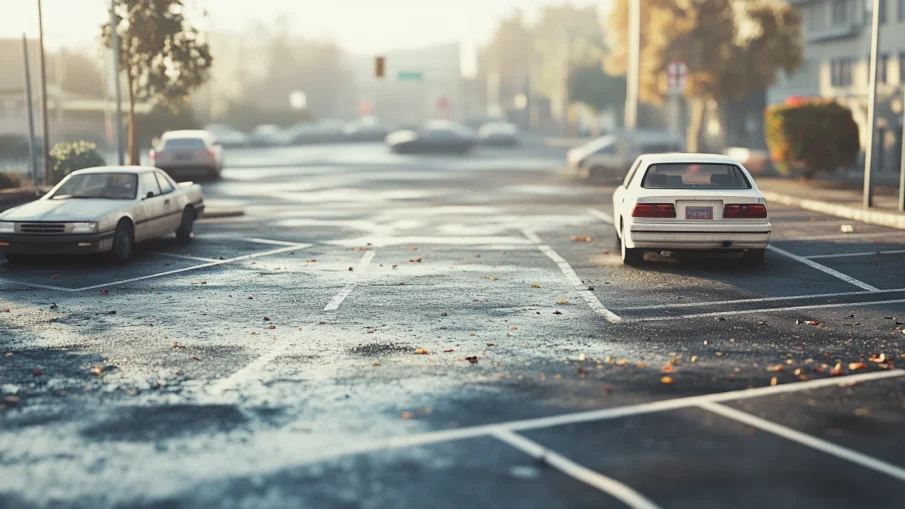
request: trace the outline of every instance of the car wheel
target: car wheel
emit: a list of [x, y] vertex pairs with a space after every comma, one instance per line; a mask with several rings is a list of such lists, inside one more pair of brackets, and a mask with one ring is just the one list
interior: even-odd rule
[[758, 268], [762, 266], [765, 260], [766, 249], [748, 249], [743, 255], [741, 260], [744, 265], [750, 268]]
[[195, 211], [191, 208], [186, 208], [183, 213], [181, 222], [179, 228], [175, 231], [177, 240], [184, 242], [191, 241], [193, 234], [193, 227], [196, 217]]
[[[634, 248], [627, 248], [623, 239], [620, 243], [621, 249], [621, 256], [623, 264], [629, 266], [635, 266], [639, 265], [643, 262], [644, 252], [643, 250]], [[624, 229], [623, 234], [624, 236]]]
[[129, 260], [133, 254], [134, 246], [134, 230], [130, 222], [124, 219], [119, 222], [116, 229], [113, 242], [112, 256], [118, 263], [123, 263]]

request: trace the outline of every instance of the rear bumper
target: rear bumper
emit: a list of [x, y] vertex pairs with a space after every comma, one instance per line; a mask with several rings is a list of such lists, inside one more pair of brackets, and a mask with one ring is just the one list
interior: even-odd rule
[[30, 235], [14, 234], [0, 235], [0, 252], [14, 254], [25, 254], [48, 255], [106, 252], [111, 250], [115, 232], [111, 231], [97, 234], [77, 235], [70, 234], [66, 235]]
[[770, 223], [756, 224], [721, 226], [713, 228], [693, 227], [688, 226], [669, 228], [662, 225], [632, 225], [623, 240], [628, 248], [675, 250], [719, 250], [764, 249], [769, 245], [772, 229]]

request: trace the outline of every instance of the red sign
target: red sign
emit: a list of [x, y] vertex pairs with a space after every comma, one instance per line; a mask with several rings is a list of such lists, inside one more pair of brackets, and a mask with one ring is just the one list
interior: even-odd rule
[[437, 108], [442, 111], [446, 111], [448, 107], [448, 101], [446, 97], [440, 97], [437, 102]]
[[359, 108], [361, 116], [367, 116], [372, 114], [373, 108], [371, 101], [367, 100], [361, 100]]
[[687, 84], [688, 68], [684, 62], [680, 60], [672, 60], [667, 66], [667, 71], [668, 87], [670, 91], [675, 93], [679, 92], [683, 92]]

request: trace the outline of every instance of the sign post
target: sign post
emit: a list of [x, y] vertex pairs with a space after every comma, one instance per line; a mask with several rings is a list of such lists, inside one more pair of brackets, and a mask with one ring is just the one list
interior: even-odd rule
[[688, 70], [687, 66], [682, 60], [672, 60], [667, 66], [668, 93], [669, 97], [668, 122], [670, 134], [677, 136], [681, 135], [681, 104], [684, 92], [687, 84]]

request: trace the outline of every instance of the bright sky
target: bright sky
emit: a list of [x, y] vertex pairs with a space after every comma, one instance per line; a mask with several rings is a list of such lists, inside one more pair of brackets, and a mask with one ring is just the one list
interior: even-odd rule
[[[239, 32], [252, 21], [273, 22], [277, 17], [285, 19], [298, 35], [332, 39], [348, 51], [368, 55], [395, 49], [450, 42], [481, 43], [489, 38], [499, 18], [506, 16], [517, 8], [523, 9], [530, 20], [544, 4], [562, 4], [567, 0], [185, 0], [188, 7], [207, 8], [210, 14], [210, 29]], [[106, 18], [105, 8], [110, 4], [107, 0], [43, 0], [45, 39], [50, 49], [63, 45], [81, 49], [93, 49], [99, 31], [98, 27]], [[0, 0], [0, 38], [19, 37], [24, 32], [32, 37], [38, 34], [36, 0]], [[609, 0], [571, 0], [574, 5], [608, 5]]]

